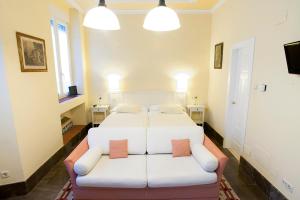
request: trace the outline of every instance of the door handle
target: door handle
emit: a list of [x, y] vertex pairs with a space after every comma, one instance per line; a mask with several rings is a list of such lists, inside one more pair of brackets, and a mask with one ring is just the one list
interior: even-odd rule
[[237, 103], [234, 101], [232, 101], [232, 104], [235, 105]]

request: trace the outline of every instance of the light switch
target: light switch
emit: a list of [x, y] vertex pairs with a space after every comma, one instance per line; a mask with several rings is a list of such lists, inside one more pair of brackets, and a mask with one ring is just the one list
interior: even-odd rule
[[267, 85], [265, 84], [260, 84], [256, 86], [256, 90], [260, 92], [266, 92], [267, 90]]

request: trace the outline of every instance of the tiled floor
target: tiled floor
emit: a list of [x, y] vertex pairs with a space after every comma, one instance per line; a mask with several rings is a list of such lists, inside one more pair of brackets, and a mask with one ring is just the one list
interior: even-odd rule
[[[30, 193], [24, 196], [14, 197], [8, 199], [10, 200], [54, 200], [60, 190], [68, 180], [68, 175], [63, 164], [63, 159], [58, 162], [44, 178], [40, 182]], [[256, 185], [247, 180], [246, 176], [239, 174], [239, 170], [238, 161], [234, 157], [228, 150], [221, 148], [224, 152], [230, 159], [228, 164], [225, 170], [224, 175], [240, 198], [242, 200], [267, 200], [266, 196], [264, 195]]]

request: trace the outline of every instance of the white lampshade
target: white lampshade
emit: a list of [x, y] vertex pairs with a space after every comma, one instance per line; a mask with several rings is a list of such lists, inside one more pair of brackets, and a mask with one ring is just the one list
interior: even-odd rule
[[176, 92], [183, 93], [187, 92], [188, 86], [188, 79], [189, 79], [188, 75], [184, 74], [178, 74], [176, 77], [177, 84], [176, 85]]
[[109, 91], [112, 93], [116, 93], [120, 92], [120, 76], [116, 74], [112, 74], [108, 76], [109, 86]]
[[119, 20], [118, 19], [116, 15], [112, 11], [108, 9], [104, 6], [99, 6], [89, 10], [85, 16], [83, 24], [85, 26], [93, 29], [104, 30], [119, 30], [120, 28]]
[[177, 13], [173, 10], [165, 6], [164, 6], [161, 5], [151, 10], [147, 15], [144, 21], [144, 26], [143, 24], [144, 29], [145, 29], [153, 31], [170, 31], [175, 30], [180, 28], [180, 22]]

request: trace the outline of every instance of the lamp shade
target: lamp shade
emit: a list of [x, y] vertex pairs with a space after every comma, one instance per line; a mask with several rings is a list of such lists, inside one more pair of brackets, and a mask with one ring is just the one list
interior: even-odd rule
[[177, 84], [176, 85], [176, 91], [180, 93], [183, 93], [187, 92], [188, 86], [188, 82], [189, 76], [185, 74], [178, 74], [176, 77]]
[[109, 85], [109, 89], [111, 93], [116, 93], [120, 92], [120, 76], [116, 74], [112, 74], [108, 76]]
[[145, 29], [153, 31], [170, 31], [175, 30], [180, 28], [180, 21], [175, 11], [165, 6], [159, 6], [155, 8], [151, 10], [150, 10], [146, 17], [144, 21], [144, 26], [143, 24], [144, 29]]
[[83, 25], [90, 28], [101, 30], [119, 30], [120, 28], [119, 20], [118, 19], [116, 15], [110, 10], [104, 6], [99, 6], [89, 10], [85, 16], [84, 20]]

